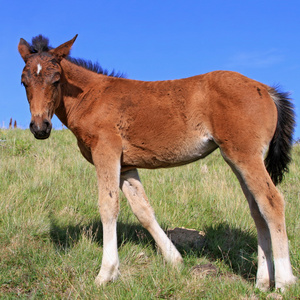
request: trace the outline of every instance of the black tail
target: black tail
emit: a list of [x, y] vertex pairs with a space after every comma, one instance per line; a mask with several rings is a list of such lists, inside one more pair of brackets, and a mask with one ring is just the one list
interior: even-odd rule
[[288, 165], [291, 160], [291, 152], [293, 140], [293, 135], [295, 124], [295, 119], [294, 108], [288, 93], [279, 92], [277, 88], [270, 88], [269, 93], [273, 99], [276, 105], [278, 114], [278, 118], [276, 130], [274, 135], [270, 143], [268, 154], [265, 160], [265, 165], [267, 170], [270, 175], [273, 182], [276, 185], [282, 181], [285, 172], [288, 172]]

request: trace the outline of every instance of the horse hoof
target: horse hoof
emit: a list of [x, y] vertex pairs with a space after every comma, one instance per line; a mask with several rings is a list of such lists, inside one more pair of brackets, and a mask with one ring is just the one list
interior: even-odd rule
[[95, 279], [95, 284], [100, 287], [101, 286], [103, 286], [110, 282], [112, 282], [116, 281], [119, 275], [119, 272], [115, 272], [115, 273], [110, 275], [106, 275], [106, 276], [101, 274], [101, 275], [99, 274]]
[[268, 280], [257, 280], [256, 285], [256, 289], [257, 287], [260, 291], [265, 292], [269, 291], [270, 289], [270, 281]]
[[284, 292], [287, 287], [294, 284], [298, 281], [298, 278], [294, 276], [291, 276], [293, 277], [289, 280], [281, 282], [282, 281], [276, 281], [276, 285], [275, 286], [276, 290], [281, 290], [279, 291]]

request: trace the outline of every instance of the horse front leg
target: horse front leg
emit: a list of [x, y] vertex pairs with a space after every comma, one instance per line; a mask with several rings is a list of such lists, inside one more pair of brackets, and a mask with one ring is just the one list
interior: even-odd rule
[[116, 280], [119, 274], [119, 262], [117, 246], [117, 218], [119, 211], [119, 202], [117, 193], [111, 184], [109, 188], [103, 185], [100, 181], [99, 187], [99, 205], [100, 213], [103, 229], [103, 253], [101, 266], [100, 271], [97, 277], [96, 276], [95, 282], [97, 285], [101, 285], [107, 283], [107, 282]]
[[136, 169], [134, 170], [128, 171], [121, 174], [121, 178], [120, 187], [122, 191], [126, 197], [130, 205], [133, 212], [142, 225], [149, 231], [162, 253], [167, 262], [171, 263], [174, 267], [175, 266], [181, 265], [183, 261], [181, 255], [162, 229], [158, 223], [155, 217], [154, 212], [150, 204], [146, 195], [142, 184], [140, 181], [138, 173]]
[[97, 175], [99, 191], [99, 207], [102, 225], [103, 225], [103, 252], [101, 268], [99, 273], [95, 280], [96, 285], [102, 285], [110, 281], [116, 280], [119, 274], [119, 262], [117, 246], [117, 219], [119, 211], [119, 189], [120, 167], [120, 156], [104, 146], [98, 148], [102, 151], [93, 151], [93, 161], [97, 171]]

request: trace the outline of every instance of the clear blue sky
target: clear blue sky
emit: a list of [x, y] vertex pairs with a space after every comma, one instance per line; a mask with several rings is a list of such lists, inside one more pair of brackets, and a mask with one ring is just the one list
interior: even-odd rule
[[[72, 51], [72, 56], [97, 61], [106, 69], [125, 72], [129, 78], [144, 80], [158, 80], [182, 78], [221, 69], [237, 71], [249, 77], [270, 85], [279, 83], [284, 91], [290, 91], [296, 107], [297, 123], [299, 123], [300, 109], [300, 0], [235, 0], [231, 1], [211, 0], [190, 0], [178, 1], [174, 0], [134, 1], [117, 0], [103, 1], [54, 0], [50, 1], [23, 1], [0, 1], [0, 127], [7, 126], [11, 117], [23, 128], [27, 128], [30, 121], [30, 113], [24, 89], [20, 83], [21, 72], [24, 64], [16, 48], [21, 37], [30, 42], [32, 37], [41, 34], [48, 36], [51, 45], [55, 47], [79, 34]], [[60, 122], [54, 118], [54, 128], [61, 128]], [[300, 126], [297, 127], [294, 138], [300, 138]]]

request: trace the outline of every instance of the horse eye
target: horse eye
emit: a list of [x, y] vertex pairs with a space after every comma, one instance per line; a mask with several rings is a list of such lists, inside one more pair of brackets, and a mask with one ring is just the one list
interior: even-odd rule
[[24, 74], [22, 74], [21, 79], [21, 83], [26, 89], [28, 86], [28, 81], [29, 83], [28, 77]]
[[61, 80], [57, 80], [52, 83], [53, 85], [53, 86], [57, 87], [59, 85], [60, 81]]
[[52, 78], [52, 82], [53, 86], [57, 87], [59, 85], [60, 81], [60, 75], [57, 71]]

